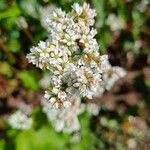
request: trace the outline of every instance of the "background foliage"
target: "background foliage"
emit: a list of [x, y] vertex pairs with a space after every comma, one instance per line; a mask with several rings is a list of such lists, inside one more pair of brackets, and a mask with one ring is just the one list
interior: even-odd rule
[[[43, 91], [39, 84], [39, 81], [42, 77], [42, 72], [27, 62], [26, 55], [31, 47], [39, 42], [37, 41], [46, 39], [47, 35], [45, 30], [41, 25], [40, 21], [39, 8], [49, 5], [55, 5], [68, 11], [72, 2], [78, 2], [82, 4], [83, 0], [11, 0], [0, 0], [0, 150], [48, 150], [46, 149], [58, 150], [62, 149], [67, 150], [112, 150], [135, 149], [148, 150], [150, 138], [150, 96], [149, 92], [150, 84], [150, 70], [149, 66], [150, 62], [150, 5], [147, 0], [88, 0], [87, 2], [97, 10], [96, 26], [98, 33], [96, 37], [100, 46], [100, 54], [108, 53], [112, 65], [119, 65], [125, 68], [128, 72], [126, 78], [119, 81], [110, 92], [106, 92], [102, 97], [95, 98], [94, 101], [102, 106], [98, 116], [94, 117], [89, 116], [86, 112], [80, 116], [81, 127], [80, 134], [80, 141], [74, 142], [72, 135], [60, 133], [56, 133], [50, 125], [46, 117], [42, 112], [40, 106], [40, 101], [43, 95]], [[35, 107], [32, 115], [34, 122], [32, 129], [25, 131], [13, 130], [5, 121], [8, 115], [18, 108], [20, 102], [24, 102]], [[115, 14], [121, 24], [120, 24], [114, 20], [108, 21], [109, 14]], [[114, 30], [113, 28], [117, 23], [119, 30]], [[22, 17], [25, 23], [20, 22]]]

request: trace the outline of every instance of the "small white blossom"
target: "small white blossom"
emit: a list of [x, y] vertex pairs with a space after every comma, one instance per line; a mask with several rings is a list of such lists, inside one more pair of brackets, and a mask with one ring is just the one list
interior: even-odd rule
[[49, 69], [50, 71], [54, 71], [56, 70], [61, 71], [63, 69], [62, 66], [62, 65], [66, 63], [68, 59], [68, 55], [66, 49], [65, 49], [62, 47], [58, 47], [58, 45], [53, 44], [49, 42], [43, 42], [41, 41], [38, 45], [38, 47], [34, 47], [31, 49], [31, 53], [27, 55], [27, 57], [29, 61], [30, 62], [34, 64], [38, 67], [42, 69]]
[[122, 78], [126, 75], [126, 71], [122, 68], [117, 66], [115, 67], [113, 67], [106, 71], [103, 75], [104, 85], [107, 90], [110, 90], [112, 88], [116, 81], [117, 81], [121, 78]]
[[16, 129], [23, 130], [31, 128], [32, 124], [32, 118], [29, 117], [21, 111], [19, 110], [17, 111], [11, 115], [9, 116], [8, 121], [9, 125], [13, 128]]
[[81, 141], [81, 137], [80, 133], [76, 132], [78, 133], [74, 133], [71, 138], [70, 142], [73, 143], [79, 143], [77, 142]]
[[93, 114], [91, 115], [97, 116], [99, 112], [100, 108], [97, 104], [92, 103], [88, 103], [87, 105], [87, 109], [88, 113]]
[[75, 18], [76, 20], [74, 21], [78, 21], [78, 23], [81, 27], [84, 26], [92, 26], [94, 23], [95, 22], [94, 17], [96, 16], [96, 12], [95, 10], [90, 8], [89, 4], [85, 3], [84, 2], [83, 6], [81, 6], [77, 3], [74, 3], [72, 7], [73, 9], [73, 13], [75, 13], [74, 17], [75, 16], [74, 20]]
[[50, 75], [47, 74], [45, 75], [44, 76], [40, 81], [39, 83], [42, 88], [47, 89], [49, 86], [51, 82], [51, 80]]
[[53, 4], [51, 4], [47, 6], [42, 7], [44, 6], [40, 6], [39, 11], [40, 18], [41, 24], [47, 31], [49, 25], [46, 20], [50, 17], [51, 17], [51, 15], [56, 8], [58, 8]]
[[127, 140], [127, 143], [128, 149], [134, 150], [137, 149], [137, 143], [135, 139], [133, 138], [131, 138]]
[[109, 15], [106, 21], [107, 25], [109, 25], [111, 30], [113, 31], [117, 31], [123, 29], [125, 27], [125, 23], [124, 20], [118, 17], [114, 14], [109, 14]]
[[76, 93], [76, 96], [86, 97], [92, 99], [92, 97], [97, 89], [98, 86], [100, 81], [101, 81], [101, 77], [100, 74], [98, 74], [94, 73], [91, 69], [83, 66], [81, 67], [76, 67], [76, 65], [72, 71], [71, 69], [67, 79], [67, 83], [68, 85], [67, 90], [68, 92], [74, 94], [72, 93]]
[[[61, 90], [55, 91], [58, 89], [53, 89], [52, 92], [48, 91], [45, 91], [45, 95], [44, 96], [46, 100], [47, 98], [47, 100], [51, 105], [52, 106], [56, 108], [64, 107], [65, 108], [69, 107], [71, 105], [71, 101], [70, 103], [69, 99], [67, 99], [67, 94], [63, 91], [59, 91]], [[58, 93], [55, 93], [56, 92]]]
[[148, 0], [142, 0], [138, 3], [137, 4], [135, 7], [138, 11], [143, 12], [144, 12], [150, 3], [150, 1]]

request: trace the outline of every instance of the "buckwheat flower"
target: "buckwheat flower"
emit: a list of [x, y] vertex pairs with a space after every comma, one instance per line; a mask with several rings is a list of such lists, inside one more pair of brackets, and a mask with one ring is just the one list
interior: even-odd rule
[[[80, 30], [78, 26], [76, 25], [75, 24], [72, 19], [68, 16], [64, 15], [66, 16], [62, 18], [61, 22], [57, 20], [56, 19], [54, 15], [52, 15], [51, 18], [48, 19], [48, 23], [50, 24], [49, 29], [49, 31], [51, 35], [50, 37], [51, 37], [53, 43], [57, 43], [58, 42], [63, 45], [64, 45], [69, 48], [70, 51], [76, 51], [78, 48], [76, 41], [79, 37], [79, 31], [80, 33], [79, 29]], [[54, 11], [57, 12], [57, 11], [58, 10]]]
[[121, 78], [122, 78], [126, 75], [126, 71], [122, 68], [118, 66], [113, 66], [115, 67], [111, 66], [110, 62], [109, 64], [108, 56], [106, 55], [102, 55], [100, 58], [100, 66], [102, 67], [100, 67], [102, 71], [102, 79], [103, 83], [102, 86], [106, 88], [104, 89], [110, 90], [115, 83], [117, 81]]
[[85, 3], [84, 2], [83, 6], [81, 6], [77, 3], [74, 3], [72, 7], [73, 9], [72, 14], [73, 12], [75, 22], [77, 22], [81, 27], [88, 26], [92, 26], [94, 23], [95, 22], [94, 17], [96, 16], [96, 12], [95, 10], [90, 8], [89, 4]]
[[51, 4], [47, 6], [42, 7], [44, 6], [40, 6], [39, 9], [40, 21], [42, 26], [47, 30], [48, 30], [48, 27], [49, 25], [46, 20], [51, 17], [51, 15], [56, 8], [57, 10], [57, 7], [53, 4]]
[[9, 124], [12, 128], [21, 130], [25, 130], [31, 128], [32, 124], [32, 119], [22, 112], [22, 111], [19, 110], [17, 111], [11, 115], [9, 116], [8, 121]]
[[114, 14], [109, 14], [109, 15], [107, 19], [106, 24], [110, 26], [110, 29], [113, 31], [117, 31], [123, 29], [125, 27], [125, 23], [123, 19], [119, 18]]
[[103, 75], [104, 85], [107, 90], [110, 90], [115, 83], [117, 81], [121, 78], [122, 78], [126, 75], [126, 71], [122, 68], [117, 66], [115, 67], [113, 67], [106, 71]]
[[81, 141], [81, 136], [79, 132], [75, 133], [74, 133], [71, 138], [70, 141], [72, 143], [79, 143], [77, 142]]
[[144, 12], [150, 3], [149, 0], [142, 0], [138, 3], [137, 4], [135, 7], [138, 11], [143, 12]]
[[90, 29], [92, 30], [88, 29], [86, 30], [84, 30], [80, 37], [79, 43], [82, 45], [83, 51], [83, 52], [87, 53], [91, 53], [90, 54], [94, 51], [98, 51], [99, 47], [97, 42], [95, 38], [94, 40], [94, 37], [96, 34], [97, 33], [95, 29]]
[[[50, 83], [48, 87], [50, 89], [54, 88], [52, 89], [56, 88], [54, 89], [59, 89], [61, 87], [62, 83], [62, 75], [59, 75], [59, 71], [56, 72], [55, 70], [54, 75], [51, 74], [49, 77], [50, 81]], [[53, 88], [50, 88], [50, 84], [51, 86]], [[57, 72], [58, 72], [58, 73], [57, 74]], [[56, 75], [55, 76], [55, 74], [56, 74]]]
[[23, 102], [20, 102], [18, 106], [18, 109], [23, 113], [28, 116], [31, 115], [32, 111], [32, 106], [29, 105]]
[[73, 93], [77, 96], [77, 95], [82, 97], [86, 97], [92, 99], [93, 94], [94, 96], [94, 92], [95, 92], [98, 85], [101, 80], [101, 75], [99, 74], [95, 74], [91, 69], [84, 66], [79, 67], [75, 66], [72, 71], [71, 69], [70, 72], [70, 73], [67, 79], [68, 79], [67, 82], [68, 86], [67, 88], [67, 92], [74, 94]]
[[71, 105], [71, 101], [70, 103], [69, 99], [67, 99], [67, 94], [63, 91], [62, 91], [55, 89], [55, 92], [53, 88], [52, 92], [46, 91], [45, 90], [45, 95], [44, 96], [46, 100], [47, 98], [47, 100], [51, 105], [52, 106], [55, 108], [59, 108], [63, 107], [66, 108], [70, 106]]
[[51, 34], [52, 37], [56, 40], [60, 39], [61, 37], [62, 35], [63, 37], [63, 30], [68, 26], [65, 26], [69, 23], [66, 21], [70, 21], [69, 22], [71, 21], [67, 20], [66, 15], [66, 13], [60, 9], [57, 9], [53, 11], [53, 13], [47, 17], [46, 21], [48, 25], [48, 30]]
[[96, 116], [98, 115], [100, 108], [97, 104], [92, 103], [88, 103], [87, 106], [87, 110], [89, 114]]
[[45, 69], [43, 68], [47, 67], [48, 63], [49, 60], [48, 60], [50, 56], [50, 50], [49, 46], [50, 48], [50, 44], [48, 41], [47, 43], [42, 41], [38, 44], [38, 47], [35, 47], [31, 48], [31, 53], [27, 55], [27, 57], [30, 63], [32, 63], [38, 67], [42, 69]]
[[50, 70], [53, 71], [57, 70], [60, 71], [62, 70], [62, 64], [67, 62], [68, 58], [68, 52], [62, 47], [58, 47], [58, 45], [55, 45], [49, 42], [43, 42], [41, 41], [38, 45], [38, 47], [35, 47], [31, 48], [31, 53], [27, 55], [27, 57], [30, 63], [32, 63], [38, 67], [42, 69], [46, 69], [45, 68]]
[[108, 59], [108, 55], [103, 55], [101, 56], [100, 57], [100, 67], [102, 72], [105, 72], [111, 68], [111, 66]]
[[51, 82], [51, 79], [49, 74], [45, 74], [42, 78], [39, 83], [40, 85], [43, 89], [47, 89], [49, 86]]
[[58, 133], [59, 132], [72, 133], [72, 132], [77, 131], [80, 129], [80, 125], [79, 121], [77, 117], [82, 111], [81, 110], [82, 108], [80, 99], [79, 99], [75, 97], [71, 99], [72, 104], [71, 107], [60, 109], [56, 109], [53, 107], [51, 107], [51, 106], [47, 100], [43, 100], [42, 102], [43, 110], [46, 114], [48, 118], [48, 119], [52, 124], [52, 125]]
[[[31, 53], [27, 55], [28, 60], [33, 64], [42, 69], [45, 69], [49, 71], [49, 82], [44, 96], [48, 103], [55, 108], [62, 109], [62, 108], [66, 109], [72, 105], [72, 98], [75, 97], [79, 99], [85, 98], [92, 99], [95, 95], [104, 93], [105, 87], [105, 79], [108, 79], [107, 75], [103, 75], [106, 73], [107, 74], [109, 69], [113, 68], [109, 63], [107, 55], [100, 55], [99, 51], [99, 47], [97, 42], [95, 38], [97, 31], [91, 27], [94, 23], [94, 18], [96, 14], [95, 10], [90, 8], [88, 4], [84, 2], [83, 6], [78, 6], [80, 5], [76, 3], [72, 6], [73, 10], [67, 13], [61, 9], [54, 9], [53, 13], [49, 13], [46, 18], [46, 27], [49, 34], [47, 39], [44, 43], [43, 41], [39, 42], [38, 46], [31, 48]], [[58, 125], [61, 122], [57, 121]]]
[[51, 24], [51, 20], [54, 22], [63, 23], [64, 20], [63, 19], [65, 18], [66, 14], [66, 12], [59, 8], [57, 8], [56, 10], [55, 8], [55, 12], [54, 10], [51, 16], [50, 15], [48, 19], [47, 17], [47, 23], [49, 23], [50, 22]]

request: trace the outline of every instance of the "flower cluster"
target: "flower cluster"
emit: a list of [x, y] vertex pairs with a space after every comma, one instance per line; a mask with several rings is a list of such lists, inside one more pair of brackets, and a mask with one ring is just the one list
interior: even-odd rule
[[42, 10], [41, 17], [41, 22], [44, 28], [48, 31], [49, 35], [47, 41], [40, 41], [37, 47], [31, 48], [31, 53], [27, 55], [28, 60], [37, 67], [44, 69], [49, 70], [49, 73], [42, 79], [40, 83], [43, 88], [46, 89], [45, 94], [42, 104], [43, 110], [46, 114], [48, 119], [52, 124], [56, 131], [60, 132], [61, 131], [70, 133], [79, 130], [80, 126], [78, 119], [78, 115], [86, 109], [90, 114], [94, 115], [98, 115], [100, 107], [94, 103], [82, 104], [82, 98], [86, 98], [91, 99], [95, 96], [103, 94], [104, 90], [109, 90], [115, 83], [118, 79], [125, 76], [126, 74], [125, 70], [119, 67], [112, 67], [109, 62], [107, 55], [100, 55], [99, 51], [99, 47], [97, 42], [95, 38], [96, 30], [92, 27], [94, 24], [94, 18], [96, 14], [95, 10], [91, 9], [87, 3], [85, 3], [81, 6], [75, 2], [72, 7], [72, 11], [67, 13], [60, 9], [48, 8]]
[[[126, 75], [126, 71], [122, 68], [118, 66], [114, 66], [112, 67], [109, 62], [108, 59], [109, 58], [105, 59], [105, 64], [107, 64], [107, 69], [105, 69], [104, 73], [102, 75], [103, 85], [104, 89], [109, 91], [113, 86], [119, 79], [124, 77]], [[107, 57], [106, 55], [105, 57]]]
[[[86, 105], [82, 103], [81, 104], [81, 99], [73, 97], [72, 99], [72, 103], [71, 107], [66, 108], [56, 109], [52, 107], [51, 106], [50, 102], [44, 99], [42, 102], [43, 112], [46, 113], [48, 119], [52, 124], [54, 128], [57, 132], [64, 131], [62, 132], [67, 132], [71, 133], [80, 129], [80, 125], [78, 119], [78, 115], [84, 111], [87, 110], [87, 112], [91, 115], [97, 116], [99, 113], [100, 107], [98, 104], [92, 103], [87, 103]], [[103, 71], [102, 78], [103, 84], [98, 87], [98, 91], [97, 95], [102, 95], [105, 90], [109, 91], [113, 86], [117, 80], [118, 80], [126, 75], [126, 71], [122, 68], [117, 66], [113, 67], [110, 64], [108, 60], [107, 55], [103, 55], [101, 59], [104, 59], [103, 64], [101, 64], [101, 68]], [[49, 75], [46, 75], [42, 78], [40, 82], [42, 87], [44, 88], [48, 88], [47, 82], [48, 84], [50, 81]]]
[[[74, 96], [78, 99], [86, 98], [90, 99], [94, 96], [98, 94], [102, 94], [105, 89], [105, 83], [108, 77], [107, 75], [111, 67], [110, 66], [107, 55], [100, 55], [99, 51], [99, 47], [97, 42], [95, 38], [96, 30], [92, 27], [94, 24], [94, 18], [96, 14], [95, 10], [90, 8], [90, 6], [85, 2], [82, 7], [78, 3], [74, 3], [72, 7], [72, 11], [67, 13], [60, 9], [56, 9], [51, 13], [44, 17], [46, 20], [47, 25], [45, 25], [49, 34], [48, 39], [44, 42], [40, 41], [37, 47], [31, 48], [31, 53], [27, 55], [29, 62], [35, 65], [41, 69], [45, 69], [49, 70], [49, 84], [46, 92], [44, 97], [47, 99], [51, 106], [55, 106], [57, 108], [66, 108], [73, 104]], [[114, 77], [112, 82], [119, 78]]]
[[119, 18], [120, 17], [116, 17], [118, 16], [113, 13], [112, 13], [110, 14], [109, 15], [106, 21], [106, 24], [110, 27], [111, 31], [118, 31], [125, 28], [126, 26], [125, 22], [124, 21], [121, 17]]
[[56, 109], [50, 106], [48, 102], [44, 99], [42, 100], [43, 112], [45, 112], [49, 121], [53, 124], [52, 125], [55, 129], [58, 132], [62, 131], [66, 133], [71, 133], [79, 130], [80, 128], [80, 124], [78, 119], [78, 115], [84, 111], [84, 105], [82, 105], [80, 99], [79, 99], [76, 97], [74, 97], [72, 101], [72, 103], [71, 107], [66, 108]]
[[28, 115], [24, 113], [20, 110], [17, 110], [16, 112], [9, 116], [8, 120], [8, 124], [13, 128], [21, 130], [25, 130], [31, 128], [32, 124], [32, 118], [28, 117]]

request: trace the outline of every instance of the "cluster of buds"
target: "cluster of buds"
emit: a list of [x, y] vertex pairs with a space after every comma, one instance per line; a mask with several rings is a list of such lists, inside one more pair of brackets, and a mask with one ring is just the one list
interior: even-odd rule
[[[46, 21], [47, 25], [46, 27], [49, 34], [48, 39], [44, 42], [40, 41], [37, 47], [31, 48], [31, 52], [27, 56], [29, 62], [35, 65], [41, 69], [45, 69], [49, 70], [49, 83], [48, 88], [45, 92], [45, 97], [51, 105], [57, 108], [64, 108], [69, 107], [72, 103], [74, 97], [77, 97], [79, 99], [85, 98], [92, 99], [92, 97], [98, 94], [102, 94], [107, 87], [105, 87], [106, 83], [105, 83], [108, 77], [108, 73], [110, 69], [113, 70], [110, 64], [109, 64], [107, 55], [100, 55], [99, 51], [99, 47], [97, 42], [95, 38], [96, 30], [92, 26], [94, 25], [96, 13], [94, 9], [91, 9], [87, 3], [84, 3], [82, 7], [78, 3], [72, 4], [72, 11], [67, 13], [60, 9], [55, 9], [51, 14], [47, 15]], [[112, 83], [114, 80], [110, 83], [112, 87]]]
[[68, 13], [65, 12], [60, 9], [56, 9], [52, 14], [48, 16], [46, 20], [47, 24], [47, 29], [49, 33], [49, 37], [45, 42], [41, 41], [37, 47], [31, 48], [31, 53], [27, 55], [28, 60], [35, 65], [40, 68], [49, 70], [50, 74], [50, 81], [48, 89], [45, 93], [45, 97], [51, 104], [57, 108], [64, 107], [68, 107], [71, 105], [73, 97], [93, 99], [92, 98], [96, 93], [101, 93], [104, 86], [103, 79], [102, 80], [103, 75], [107, 70], [110, 66], [107, 61], [108, 59], [106, 55], [100, 56], [98, 43], [94, 37], [97, 31], [92, 27], [94, 23], [94, 18], [96, 14], [95, 10], [91, 9], [87, 3], [84, 3], [83, 6], [79, 6], [76, 2], [72, 7], [72, 11]]

